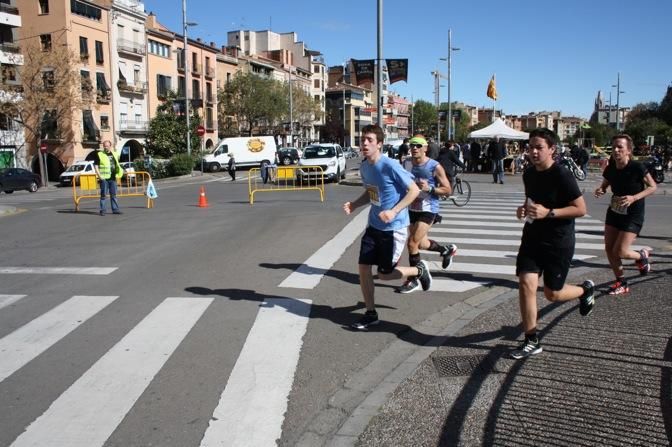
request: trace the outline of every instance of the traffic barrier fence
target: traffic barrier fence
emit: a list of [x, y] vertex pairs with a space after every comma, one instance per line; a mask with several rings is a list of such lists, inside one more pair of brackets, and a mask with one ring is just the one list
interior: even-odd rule
[[270, 166], [265, 168], [250, 168], [248, 178], [248, 192], [250, 205], [254, 203], [254, 197], [256, 193], [261, 192], [313, 191], [318, 191], [320, 195], [320, 200], [324, 202], [324, 172], [322, 167], [318, 166]]
[[[129, 172], [121, 179], [117, 179], [117, 198], [132, 197], [146, 197], [147, 201], [146, 208], [153, 208], [154, 200], [147, 196], [147, 188], [151, 179], [150, 173], [143, 171], [137, 171], [135, 172]], [[100, 200], [100, 188], [97, 176], [94, 174], [80, 174], [73, 178], [72, 184], [73, 194], [73, 198], [75, 205], [75, 210], [78, 213], [81, 200], [93, 199]]]

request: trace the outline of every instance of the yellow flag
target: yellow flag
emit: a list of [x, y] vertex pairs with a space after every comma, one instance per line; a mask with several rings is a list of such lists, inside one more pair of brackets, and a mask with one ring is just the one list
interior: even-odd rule
[[497, 94], [495, 80], [495, 75], [493, 75], [488, 85], [487, 89], [487, 93], [486, 93], [489, 98], [496, 100], [497, 98]]

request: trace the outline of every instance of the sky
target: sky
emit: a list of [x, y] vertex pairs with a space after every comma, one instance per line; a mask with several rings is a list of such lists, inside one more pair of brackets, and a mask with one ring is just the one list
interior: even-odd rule
[[[470, 0], [383, 0], [383, 58], [407, 58], [409, 62], [408, 82], [401, 81], [391, 85], [391, 90], [410, 100], [422, 99], [434, 103], [434, 82], [432, 70], [448, 73], [446, 58], [448, 53], [448, 30], [452, 29], [452, 50], [451, 78], [451, 100], [489, 109], [494, 105], [486, 95], [488, 81], [495, 74], [498, 95], [497, 108], [509, 116], [544, 111], [561, 111], [563, 116], [590, 117], [598, 90], [616, 106], [617, 78], [620, 72], [620, 105], [626, 107], [648, 102], [660, 102], [672, 80], [672, 34], [669, 29], [672, 18], [672, 0], [568, 0], [557, 2]], [[228, 31], [244, 29], [253, 31], [270, 30], [278, 33], [295, 32], [308, 48], [322, 53], [328, 66], [339, 65], [349, 59], [375, 59], [377, 55], [377, 0], [344, 0], [338, 1], [308, 0], [253, 0], [230, 2], [206, 0], [187, 0], [187, 18], [198, 25], [189, 28], [188, 36], [225, 46]], [[182, 29], [182, 0], [144, 0], [145, 10], [156, 14], [160, 23], [179, 33]], [[440, 102], [447, 102], [447, 80], [442, 80]]]

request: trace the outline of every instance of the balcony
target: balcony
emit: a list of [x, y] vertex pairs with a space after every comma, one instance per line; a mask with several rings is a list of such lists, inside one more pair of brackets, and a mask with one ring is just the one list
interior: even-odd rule
[[206, 65], [205, 71], [205, 75], [206, 77], [211, 79], [215, 77], [215, 69], [212, 67], [207, 67]]
[[0, 3], [0, 22], [1, 24], [16, 28], [22, 26], [22, 22], [21, 17], [19, 14], [19, 10], [15, 7], [4, 3]]
[[134, 120], [125, 120], [123, 119], [119, 121], [120, 131], [130, 133], [146, 133], [148, 130], [148, 121]]
[[129, 83], [121, 80], [116, 83], [120, 92], [134, 94], [141, 94], [139, 95], [145, 94], [148, 90], [148, 82], [140, 82], [138, 81]]
[[117, 39], [117, 50], [119, 53], [123, 53], [140, 57], [145, 55], [146, 51], [144, 44], [124, 39]]
[[181, 61], [178, 60], [177, 67], [178, 71], [183, 72], [185, 71], [185, 64]]
[[0, 51], [7, 53], [11, 53], [18, 54], [20, 53], [20, 48], [18, 44], [11, 42], [4, 42], [0, 43]]
[[212, 104], [215, 102], [215, 98], [213, 94], [211, 93], [207, 93], [206, 96], [206, 103], [211, 104]]
[[104, 91], [98, 90], [96, 94], [96, 102], [100, 104], [109, 104], [111, 100], [111, 92], [108, 90]]
[[199, 75], [199, 77], [202, 73], [202, 68], [201, 64], [197, 63], [196, 64], [192, 64], [191, 69], [193, 75]]

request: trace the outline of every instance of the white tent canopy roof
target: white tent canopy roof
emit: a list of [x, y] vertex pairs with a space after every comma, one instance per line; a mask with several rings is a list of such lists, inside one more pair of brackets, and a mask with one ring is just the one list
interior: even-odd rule
[[529, 139], [529, 133], [518, 131], [506, 125], [501, 118], [497, 118], [494, 122], [487, 127], [474, 131], [469, 134], [469, 138], [479, 139], [480, 138], [487, 139], [496, 138], [509, 139], [524, 140]]

